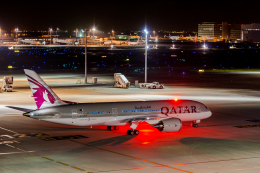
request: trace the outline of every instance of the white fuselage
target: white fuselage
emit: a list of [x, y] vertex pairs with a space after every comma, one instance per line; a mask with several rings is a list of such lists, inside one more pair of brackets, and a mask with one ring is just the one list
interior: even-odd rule
[[30, 113], [30, 117], [33, 118], [55, 123], [62, 124], [77, 126], [123, 126], [130, 122], [135, 121], [144, 121], [150, 124], [154, 124], [158, 123], [161, 119], [175, 118], [179, 118], [182, 122], [189, 121], [194, 121], [208, 118], [212, 114], [210, 110], [206, 108], [206, 106], [201, 103], [195, 101], [185, 100], [174, 101], [170, 100], [163, 100], [161, 101], [146, 101], [126, 102], [104, 103], [90, 103], [80, 104], [66, 105], [47, 108], [42, 109], [34, 111]]

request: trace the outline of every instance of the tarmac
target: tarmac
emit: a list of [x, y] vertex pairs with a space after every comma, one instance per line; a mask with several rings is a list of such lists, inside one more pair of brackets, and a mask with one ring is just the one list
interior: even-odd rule
[[[208, 86], [204, 84], [215, 74], [209, 73], [202, 74], [205, 80], [201, 82], [201, 86], [193, 85], [193, 81], [186, 85], [180, 85], [169, 82], [164, 89], [149, 90], [131, 87], [127, 89], [116, 88], [112, 87], [113, 75], [99, 76], [100, 85], [89, 84], [85, 85], [76, 84], [78, 78], [83, 77], [77, 74], [65, 74], [57, 76], [54, 72], [41, 75], [46, 82], [62, 100], [78, 102], [105, 102], [171, 99], [185, 99], [194, 100], [204, 103], [214, 114], [209, 118], [201, 121], [198, 128], [191, 127], [189, 122], [184, 122], [181, 131], [174, 133], [162, 133], [146, 123], [141, 123], [138, 127], [140, 134], [136, 136], [129, 136], [125, 134], [129, 127], [122, 127], [117, 131], [107, 131], [105, 127], [77, 127], [51, 123], [37, 120], [22, 116], [22, 112], [5, 107], [13, 106], [31, 109], [37, 109], [34, 100], [31, 96], [31, 91], [25, 75], [19, 74], [14, 75], [14, 92], [0, 92], [0, 173], [25, 172], [74, 172], [115, 173], [119, 172], [128, 173], [160, 173], [164, 172], [177, 173], [185, 172], [190, 173], [242, 173], [246, 172], [255, 173], [260, 172], [260, 122], [259, 111], [260, 95], [257, 89], [252, 89], [246, 82], [237, 86], [225, 88], [223, 83]], [[251, 82], [258, 81], [259, 74], [242, 74], [235, 74], [242, 82], [249, 78]], [[224, 76], [227, 81], [233, 76], [225, 73], [219, 73], [220, 78]], [[95, 76], [90, 74], [88, 81]]]

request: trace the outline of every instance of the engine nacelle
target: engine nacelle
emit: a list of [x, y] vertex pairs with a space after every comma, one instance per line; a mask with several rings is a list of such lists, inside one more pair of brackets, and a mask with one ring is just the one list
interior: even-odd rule
[[182, 123], [180, 119], [176, 118], [172, 118], [164, 120], [161, 121], [157, 124], [152, 127], [158, 128], [157, 129], [161, 132], [176, 132], [180, 131], [182, 127]]

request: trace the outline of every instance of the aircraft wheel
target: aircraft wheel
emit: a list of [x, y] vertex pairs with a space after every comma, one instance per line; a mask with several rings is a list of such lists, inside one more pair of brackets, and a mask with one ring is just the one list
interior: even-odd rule
[[130, 130], [128, 130], [127, 133], [129, 135], [134, 135], [134, 131]]
[[111, 131], [112, 129], [112, 127], [111, 126], [107, 126], [107, 130]]
[[194, 125], [192, 126], [197, 128], [198, 126], [198, 124], [192, 124]]
[[119, 127], [118, 126], [114, 126], [114, 130], [119, 130]]
[[134, 133], [136, 135], [138, 135], [139, 134], [139, 130], [135, 130]]

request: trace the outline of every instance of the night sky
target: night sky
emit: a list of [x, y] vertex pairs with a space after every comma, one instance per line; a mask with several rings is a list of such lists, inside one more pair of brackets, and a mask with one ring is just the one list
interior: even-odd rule
[[1, 1], [0, 6], [0, 25], [3, 30], [13, 30], [16, 26], [21, 30], [46, 30], [51, 27], [54, 28], [58, 27], [62, 30], [71, 30], [85, 28], [91, 28], [95, 25], [98, 30], [109, 31], [113, 29], [117, 31], [142, 30], [147, 25], [150, 30], [173, 30], [180, 31], [184, 30], [189, 31], [197, 31], [197, 24], [203, 22], [219, 22], [226, 21], [230, 23], [260, 23], [259, 10], [259, 6], [252, 1], [236, 1], [232, 0], [220, 1], [179, 1], [175, 2], [174, 0], [142, 1], [125, 1], [127, 0], [105, 2], [101, 1], [66, 1], [62, 0], [44, 1]]

